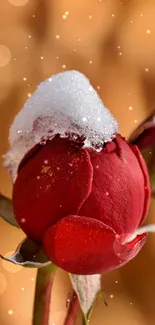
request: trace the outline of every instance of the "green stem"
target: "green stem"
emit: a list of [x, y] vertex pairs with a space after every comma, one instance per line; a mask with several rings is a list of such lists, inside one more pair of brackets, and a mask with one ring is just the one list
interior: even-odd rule
[[79, 309], [80, 311], [80, 306], [77, 295], [76, 294], [74, 290], [72, 296], [72, 297], [68, 311], [64, 324], [65, 325], [75, 325], [78, 313]]
[[49, 266], [43, 267], [38, 269], [37, 274], [34, 303], [33, 316], [33, 325], [49, 325], [50, 301], [51, 303], [51, 294], [53, 283], [55, 272], [55, 268], [56, 267], [51, 264], [47, 265]]
[[83, 315], [82, 320], [82, 325], [88, 325], [88, 323], [89, 323], [87, 318], [83, 313], [82, 311], [82, 317]]

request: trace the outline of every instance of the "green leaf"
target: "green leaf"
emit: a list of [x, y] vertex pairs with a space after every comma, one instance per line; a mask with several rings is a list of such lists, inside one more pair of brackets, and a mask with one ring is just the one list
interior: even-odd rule
[[107, 300], [106, 299], [105, 294], [103, 290], [100, 290], [97, 297], [99, 298], [97, 299], [99, 299], [106, 305], [104, 306], [108, 306]]
[[38, 268], [46, 266], [50, 264], [52, 264], [51, 263], [45, 254], [41, 246], [36, 243], [27, 237], [27, 238], [22, 241], [17, 248], [15, 252], [12, 256], [7, 257], [0, 255], [1, 258], [12, 263], [23, 266], [24, 267]]
[[155, 198], [155, 111], [154, 111], [151, 116], [150, 116], [138, 126], [138, 128], [134, 131], [129, 140], [130, 143], [137, 145], [142, 155], [146, 162], [150, 178], [151, 186], [152, 190], [152, 194]]
[[0, 195], [0, 216], [6, 221], [10, 224], [14, 226], [19, 227], [16, 220], [15, 220], [13, 212], [12, 200], [10, 200], [10, 199], [6, 197], [1, 194]]

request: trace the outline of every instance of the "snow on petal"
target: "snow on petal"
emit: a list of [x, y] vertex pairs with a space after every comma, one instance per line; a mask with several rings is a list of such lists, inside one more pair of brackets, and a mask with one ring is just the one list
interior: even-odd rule
[[88, 79], [80, 72], [71, 70], [57, 74], [46, 80], [39, 85], [34, 93], [26, 102], [22, 110], [17, 115], [10, 129], [9, 141], [10, 143], [11, 149], [5, 157], [5, 165], [10, 171], [15, 179], [17, 167], [24, 154], [36, 144], [43, 140], [50, 139], [56, 134], [60, 134], [63, 138], [69, 134], [81, 136], [85, 138], [85, 147], [101, 148], [104, 143], [113, 139], [118, 129], [117, 121], [115, 120], [107, 108], [105, 108], [100, 98], [95, 90], [91, 85]]

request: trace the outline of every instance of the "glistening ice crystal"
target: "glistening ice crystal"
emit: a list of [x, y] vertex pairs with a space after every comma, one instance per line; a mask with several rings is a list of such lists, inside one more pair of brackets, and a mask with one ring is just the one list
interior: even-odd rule
[[92, 86], [87, 78], [81, 73], [77, 71], [66, 71], [53, 76], [43, 82], [39, 85], [34, 93], [26, 102], [23, 108], [16, 117], [10, 129], [10, 134], [9, 139], [11, 148], [10, 152], [6, 155], [6, 160], [5, 164], [8, 168], [11, 162], [11, 172], [14, 178], [15, 177], [17, 166], [26, 152], [32, 148], [35, 144], [40, 142], [43, 143], [48, 139], [52, 139], [56, 134], [60, 134], [61, 137], [72, 136], [76, 135], [85, 139], [84, 146], [96, 149], [102, 148], [103, 144], [113, 139], [118, 129], [118, 124], [107, 108], [105, 108], [98, 94]]

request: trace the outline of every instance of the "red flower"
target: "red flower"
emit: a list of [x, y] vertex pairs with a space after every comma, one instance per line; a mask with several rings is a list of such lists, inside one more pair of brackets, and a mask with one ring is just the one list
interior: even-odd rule
[[23, 230], [30, 238], [42, 244], [46, 253], [51, 261], [68, 272], [76, 274], [93, 274], [108, 271], [124, 265], [138, 253], [146, 241], [146, 234], [137, 236], [133, 241], [128, 243], [129, 237], [144, 220], [147, 213], [150, 195], [150, 187], [148, 173], [143, 159], [137, 147], [128, 144], [126, 140], [119, 135], [113, 141], [106, 144], [102, 151], [98, 152], [92, 149], [82, 148], [81, 143], [65, 138], [56, 137], [44, 145], [39, 145], [29, 152], [19, 166], [18, 176], [14, 185], [13, 194], [13, 202], [16, 219]]

